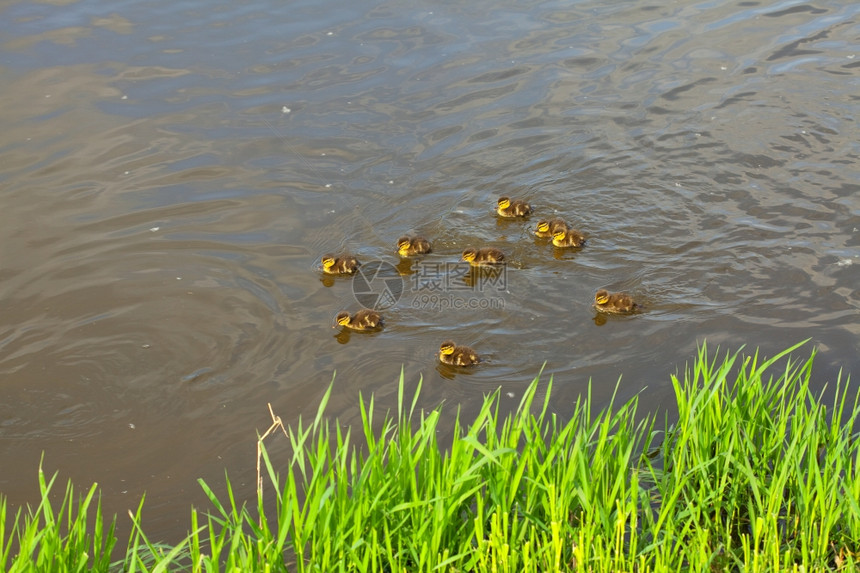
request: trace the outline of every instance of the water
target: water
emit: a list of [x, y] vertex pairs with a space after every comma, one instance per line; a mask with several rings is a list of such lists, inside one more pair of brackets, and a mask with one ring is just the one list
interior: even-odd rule
[[[860, 5], [852, 2], [596, 2], [520, 3], [483, 0], [466, 3], [205, 2], [7, 1], [0, 10], [0, 83], [3, 87], [0, 177], [0, 489], [15, 505], [35, 500], [38, 463], [83, 487], [98, 481], [107, 512], [120, 514], [120, 534], [129, 529], [126, 514], [146, 491], [144, 523], [151, 539], [175, 539], [188, 529], [189, 504], [209, 507], [195, 480], [202, 476], [218, 490], [226, 468], [241, 497], [253, 493], [256, 434], [269, 426], [268, 402], [287, 423], [311, 416], [336, 371], [330, 414], [355, 423], [359, 395], [375, 394], [380, 412], [394, 406], [401, 367], [411, 390], [423, 376], [422, 406], [461, 405], [467, 418], [484, 394], [502, 387], [504, 407], [512, 408], [541, 367], [556, 380], [552, 408], [563, 416], [591, 381], [596, 402], [608, 404], [620, 376], [619, 399], [639, 395], [646, 410], [672, 406], [669, 376], [691, 359], [700, 343], [775, 352], [807, 337], [817, 349], [815, 391], [844, 373], [860, 373], [860, 211], [857, 120], [860, 101]], [[403, 274], [403, 292], [380, 333], [342, 333], [330, 326], [338, 310], [358, 310], [350, 279], [324, 279], [317, 270], [322, 253], [347, 251], [395, 266]], [[474, 289], [447, 274], [466, 245], [502, 247], [512, 260], [502, 279]], [[582, 251], [557, 251], [530, 233], [538, 219], [559, 215], [590, 236]], [[600, 319], [590, 305], [601, 287], [632, 292], [646, 307], [640, 316]], [[487, 362], [468, 374], [439, 366], [434, 353], [446, 337], [474, 347]], [[395, 257], [395, 240], [408, 232], [431, 238], [435, 252], [411, 266]], [[501, 195], [529, 199], [537, 213], [527, 222], [498, 220], [492, 208]], [[417, 290], [418, 275], [449, 281], [442, 293]]]

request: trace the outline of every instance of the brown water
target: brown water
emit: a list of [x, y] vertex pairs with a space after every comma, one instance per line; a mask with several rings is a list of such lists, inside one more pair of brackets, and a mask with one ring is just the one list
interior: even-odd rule
[[[336, 370], [330, 414], [354, 423], [358, 394], [376, 393], [380, 412], [394, 405], [401, 366], [411, 389], [423, 377], [423, 404], [462, 405], [468, 417], [484, 394], [499, 387], [511, 408], [543, 363], [556, 382], [552, 407], [563, 416], [592, 379], [596, 401], [607, 404], [619, 376], [621, 399], [640, 393], [646, 410], [672, 406], [669, 374], [681, 369], [705, 338], [712, 347], [760, 346], [767, 355], [807, 337], [818, 350], [815, 387], [836, 381], [838, 370], [860, 373], [860, 142], [860, 4], [853, 2], [547, 2], [263, 2], [47, 0], [5, 2], [0, 9], [0, 152], [0, 489], [14, 505], [35, 500], [38, 462], [83, 486], [99, 482], [107, 512], [120, 514], [120, 532], [129, 528], [125, 513], [147, 492], [144, 523], [152, 539], [175, 538], [188, 528], [189, 503], [208, 508], [195, 479], [201, 476], [218, 488], [226, 469], [242, 497], [253, 491], [255, 433], [268, 427], [267, 401], [288, 422], [311, 416]], [[394, 254], [396, 238], [417, 231], [434, 241], [434, 252], [404, 276], [404, 291], [379, 334], [347, 334], [331, 328], [337, 310], [358, 308], [349, 279], [322, 280], [317, 268], [323, 252], [352, 251], [364, 262], [384, 261], [410, 271]], [[487, 244], [503, 248], [512, 260], [501, 280], [468, 288], [451, 265], [465, 246]], [[538, 218], [561, 215], [591, 237], [582, 251], [558, 251], [530, 234]], [[646, 312], [632, 317], [597, 318], [590, 302], [598, 287], [629, 291], [644, 303]], [[443, 338], [473, 345], [487, 362], [467, 374], [440, 368], [434, 355]], [[527, 198], [537, 212], [527, 223], [497, 220], [492, 207], [500, 195]], [[418, 290], [417, 277], [447, 281], [445, 291]]]

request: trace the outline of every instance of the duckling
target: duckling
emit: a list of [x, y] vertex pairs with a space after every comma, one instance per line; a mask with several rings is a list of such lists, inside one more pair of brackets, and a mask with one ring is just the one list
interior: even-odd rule
[[557, 247], [582, 247], [585, 243], [585, 238], [583, 234], [573, 229], [565, 229], [557, 228], [553, 233], [552, 244]]
[[337, 257], [331, 254], [327, 254], [322, 257], [323, 272], [327, 274], [354, 274], [360, 264], [354, 256], [348, 255]]
[[530, 205], [524, 201], [520, 200], [512, 200], [507, 197], [501, 197], [498, 201], [497, 213], [501, 216], [510, 218], [515, 217], [524, 217], [529, 215], [533, 211]]
[[462, 254], [462, 260], [468, 262], [473, 266], [478, 266], [504, 263], [506, 259], [504, 253], [499, 249], [492, 247], [484, 247], [479, 249], [471, 248], [465, 249]]
[[469, 366], [474, 365], [480, 362], [480, 358], [472, 348], [465, 346], [457, 346], [453, 341], [447, 340], [441, 344], [439, 354], [439, 359], [442, 363], [455, 366]]
[[336, 325], [343, 326], [354, 330], [361, 331], [376, 329], [383, 326], [383, 320], [380, 314], [375, 311], [367, 309], [362, 309], [352, 315], [347, 311], [343, 311], [338, 314], [335, 319]]
[[551, 238], [556, 231], [560, 229], [563, 230], [568, 230], [567, 224], [560, 218], [553, 218], [548, 221], [544, 220], [539, 221], [536, 228], [535, 233], [536, 236], [544, 238]]
[[413, 255], [431, 253], [431, 245], [429, 241], [422, 237], [418, 236], [414, 237], [404, 236], [397, 240], [398, 253], [402, 257], [407, 257]]
[[625, 293], [614, 293], [610, 294], [606, 289], [599, 289], [595, 295], [595, 307], [600, 311], [611, 313], [624, 314], [633, 313], [639, 309], [639, 305], [635, 303], [632, 297]]

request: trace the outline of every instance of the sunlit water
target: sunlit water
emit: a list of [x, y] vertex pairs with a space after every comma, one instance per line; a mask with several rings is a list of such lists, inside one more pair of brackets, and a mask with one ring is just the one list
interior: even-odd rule
[[[592, 380], [595, 401], [607, 405], [619, 379], [618, 398], [639, 396], [646, 411], [672, 406], [669, 375], [682, 369], [704, 339], [713, 348], [759, 347], [768, 355], [807, 337], [818, 351], [815, 389], [860, 369], [860, 207], [858, 117], [860, 106], [860, 4], [853, 2], [511, 2], [250, 2], [57, 0], [7, 3], [0, 10], [0, 83], [2, 90], [0, 145], [0, 490], [15, 504], [34, 500], [38, 462], [83, 486], [99, 481], [107, 511], [123, 515], [147, 491], [145, 522], [152, 537], [174, 538], [188, 528], [189, 503], [207, 507], [195, 479], [221, 484], [225, 468], [242, 496], [253, 491], [255, 437], [270, 423], [266, 403], [288, 422], [311, 416], [336, 370], [330, 414], [355, 423], [358, 395], [376, 394], [379, 412], [394, 406], [401, 367], [411, 391], [423, 376], [422, 404], [472, 412], [483, 395], [501, 387], [503, 404], [512, 409], [539, 370], [554, 377], [552, 408], [563, 417]], [[382, 260], [404, 274], [398, 303], [384, 310], [386, 329], [376, 333], [347, 333], [331, 327], [338, 310], [358, 310], [351, 279], [321, 277], [318, 264], [325, 252], [353, 252], [366, 264]], [[501, 247], [512, 260], [499, 280], [462, 282], [456, 263], [465, 246]], [[537, 220], [559, 215], [590, 237], [583, 250], [558, 250], [531, 234]], [[642, 314], [604, 319], [592, 309], [593, 292], [602, 287], [630, 292], [645, 306]], [[475, 347], [486, 363], [466, 373], [437, 365], [435, 354], [446, 337]], [[431, 238], [435, 252], [410, 262], [396, 257], [395, 240], [408, 232]], [[499, 220], [492, 209], [501, 195], [528, 199], [536, 210], [528, 221]]]

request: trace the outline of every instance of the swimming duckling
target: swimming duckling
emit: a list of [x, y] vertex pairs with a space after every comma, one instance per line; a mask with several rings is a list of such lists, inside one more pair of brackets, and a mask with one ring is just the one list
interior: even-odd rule
[[625, 293], [610, 293], [605, 289], [599, 289], [595, 295], [595, 307], [600, 311], [611, 313], [622, 314], [633, 313], [639, 309], [639, 305], [636, 304], [631, 296]]
[[476, 364], [481, 361], [479, 357], [471, 347], [463, 346], [458, 346], [452, 341], [448, 340], [441, 343], [439, 354], [439, 359], [442, 363], [455, 366], [470, 366]]
[[573, 229], [565, 229], [557, 228], [553, 233], [552, 244], [557, 247], [582, 247], [585, 243], [585, 237], [580, 232]]
[[564, 220], [560, 218], [553, 218], [548, 221], [544, 220], [539, 221], [536, 228], [535, 233], [536, 236], [544, 238], [550, 238], [558, 230], [567, 230], [568, 228]]
[[505, 262], [505, 254], [500, 250], [493, 247], [484, 247], [479, 249], [471, 248], [465, 249], [462, 254], [462, 260], [468, 262], [473, 266], [489, 265], [494, 264], [500, 264]]
[[336, 325], [343, 326], [357, 331], [372, 330], [383, 326], [383, 320], [380, 314], [375, 311], [367, 309], [362, 309], [352, 315], [347, 311], [343, 311], [338, 314], [335, 319]]
[[422, 237], [418, 236], [414, 237], [404, 236], [397, 240], [398, 253], [402, 257], [407, 257], [413, 255], [431, 253], [431, 245], [429, 241]]
[[337, 257], [331, 254], [327, 254], [322, 257], [323, 272], [327, 274], [351, 274], [355, 273], [360, 263], [358, 261], [354, 256], [348, 255]]
[[532, 211], [531, 205], [521, 200], [512, 200], [507, 197], [501, 197], [498, 201], [497, 213], [503, 217], [524, 217], [529, 215]]

